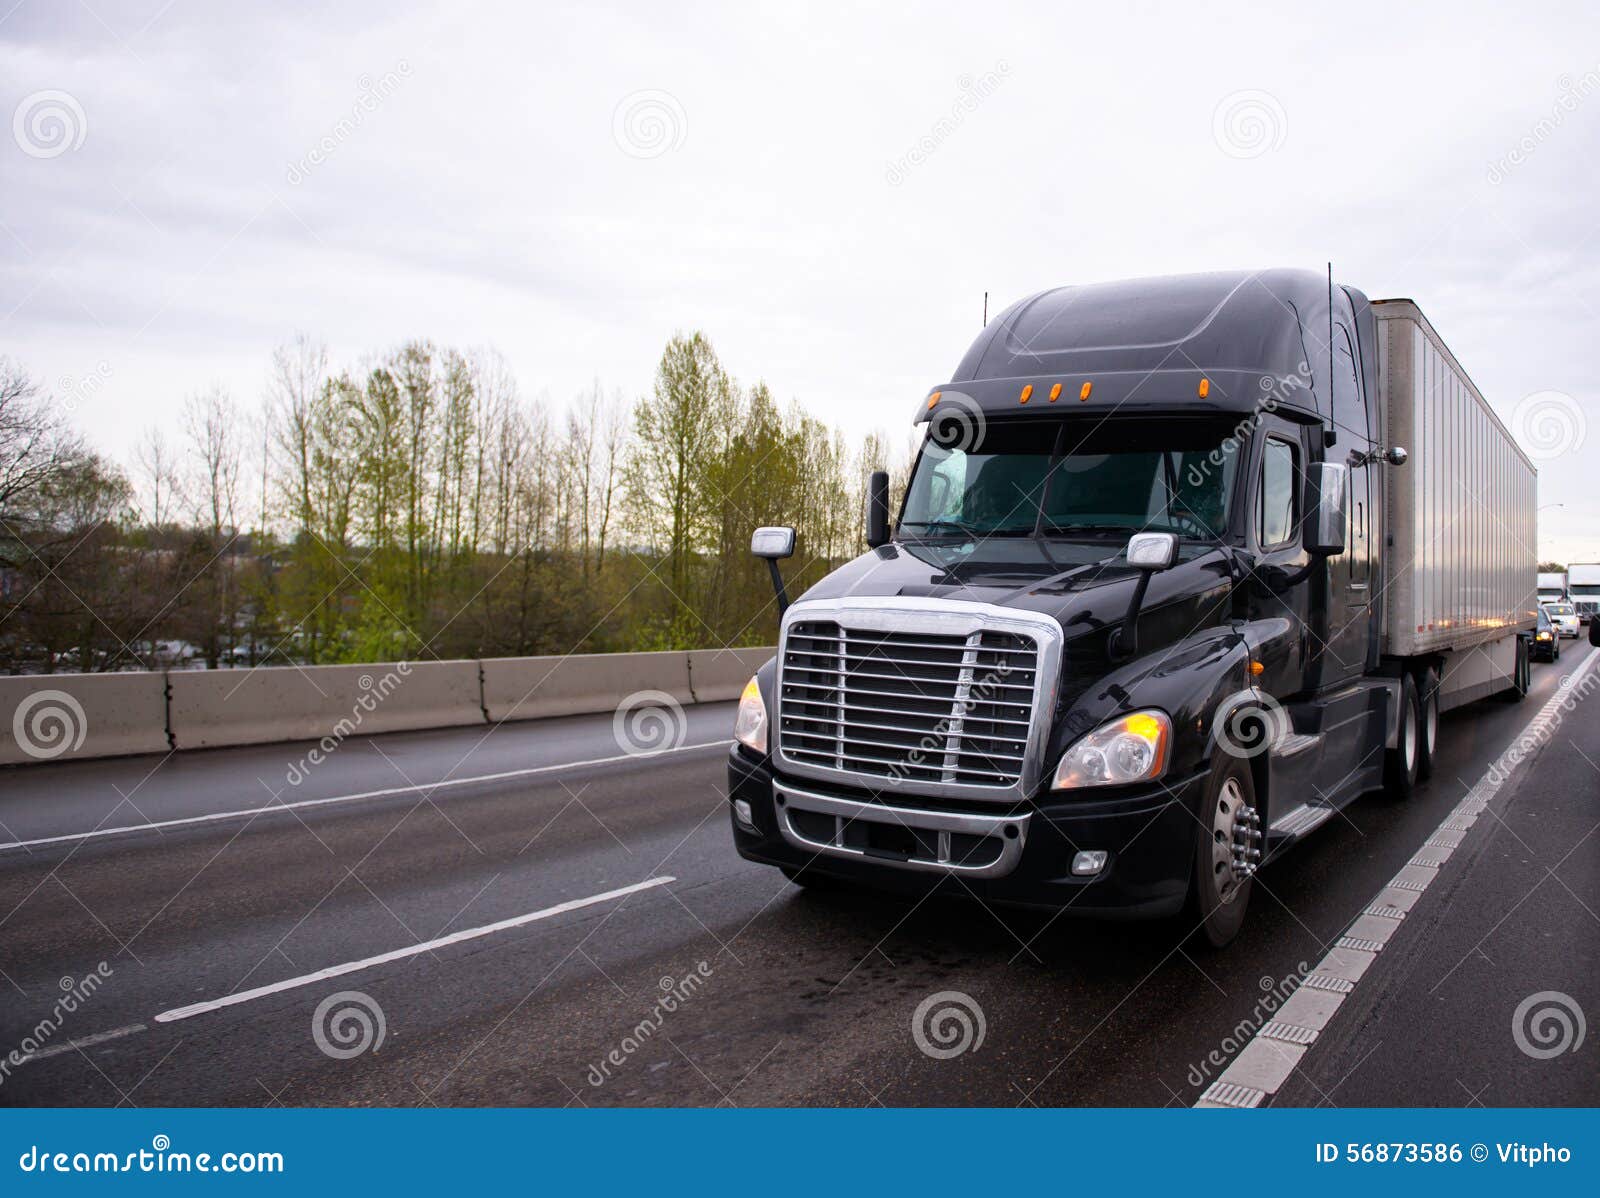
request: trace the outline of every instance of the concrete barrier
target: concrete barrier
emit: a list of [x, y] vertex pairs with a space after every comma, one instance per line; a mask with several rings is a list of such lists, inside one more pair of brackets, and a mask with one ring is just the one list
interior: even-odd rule
[[490, 719], [495, 722], [615, 710], [627, 697], [647, 691], [662, 692], [678, 703], [691, 703], [695, 700], [689, 685], [688, 654], [681, 652], [653, 652], [491, 659], [483, 660], [483, 700]]
[[478, 661], [449, 661], [309, 667], [273, 667], [250, 670], [180, 671], [170, 672], [170, 729], [178, 749], [357, 736], [389, 732], [484, 723]]
[[353, 736], [613, 711], [632, 698], [658, 691], [677, 704], [730, 700], [776, 649], [765, 647], [681, 652], [598, 654], [461, 661], [190, 671], [0, 677], [0, 764], [120, 755]]
[[758, 668], [775, 655], [776, 647], [753, 647], [688, 652], [689, 685], [696, 702], [718, 701], [738, 698], [745, 684]]
[[167, 751], [165, 675], [158, 673], [109, 673], [0, 677], [0, 763], [10, 764]]

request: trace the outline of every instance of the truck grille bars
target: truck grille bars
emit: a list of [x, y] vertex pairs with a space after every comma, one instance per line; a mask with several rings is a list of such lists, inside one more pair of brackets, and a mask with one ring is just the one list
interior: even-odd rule
[[897, 787], [908, 793], [1018, 799], [1032, 779], [1036, 700], [1041, 690], [1042, 641], [1049, 641], [1050, 682], [1053, 689], [1057, 636], [1027, 628], [1027, 621], [1007, 620], [1004, 628], [974, 617], [953, 604], [951, 612], [927, 615], [890, 609], [872, 612], [867, 628], [849, 617], [819, 618], [823, 613], [798, 610], [786, 621], [781, 644], [778, 743], [780, 761], [796, 773], [864, 784], [879, 793]]

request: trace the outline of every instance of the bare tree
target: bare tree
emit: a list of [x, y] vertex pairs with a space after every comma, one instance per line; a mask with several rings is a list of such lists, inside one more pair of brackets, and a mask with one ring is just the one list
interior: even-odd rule
[[224, 646], [231, 638], [238, 612], [232, 548], [237, 531], [236, 514], [242, 455], [238, 434], [238, 412], [226, 390], [215, 386], [188, 399], [182, 416], [189, 451], [188, 488], [195, 524], [209, 534], [203, 549], [206, 558], [193, 583], [204, 600], [195, 630], [209, 669], [218, 667]]
[[293, 341], [274, 350], [266, 397], [267, 415], [274, 442], [280, 454], [280, 482], [297, 529], [303, 531], [311, 522], [311, 497], [317, 404], [329, 371], [326, 346], [300, 333]]
[[86, 453], [81, 438], [69, 428], [43, 388], [17, 363], [0, 355], [0, 518], [23, 503], [53, 476]]
[[168, 444], [161, 428], [152, 425], [147, 427], [135, 449], [136, 482], [143, 521], [154, 530], [174, 521], [176, 507], [183, 502], [182, 481], [178, 456]]

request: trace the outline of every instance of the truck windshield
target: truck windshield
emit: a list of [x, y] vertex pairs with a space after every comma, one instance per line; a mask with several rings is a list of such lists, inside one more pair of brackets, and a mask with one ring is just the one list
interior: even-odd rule
[[900, 530], [910, 537], [1075, 536], [1125, 535], [1132, 531], [1172, 532], [1190, 538], [1214, 539], [1224, 534], [1238, 448], [1231, 419], [1079, 418], [990, 421], [986, 427], [936, 425], [929, 428], [910, 480]]

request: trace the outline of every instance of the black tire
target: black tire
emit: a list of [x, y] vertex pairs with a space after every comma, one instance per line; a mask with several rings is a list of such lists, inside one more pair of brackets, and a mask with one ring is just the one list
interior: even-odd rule
[[1422, 670], [1419, 676], [1419, 693], [1420, 711], [1418, 753], [1418, 779], [1427, 780], [1432, 774], [1437, 745], [1439, 720], [1439, 675], [1431, 666]]
[[1519, 703], [1525, 698], [1531, 683], [1531, 655], [1528, 639], [1519, 635], [1516, 642], [1515, 661], [1511, 685], [1501, 692], [1499, 697], [1506, 703]]
[[[1232, 941], [1243, 925], [1252, 889], [1252, 877], [1240, 877], [1223, 859], [1232, 859], [1232, 839], [1241, 834], [1238, 825], [1242, 820], [1247, 829], [1242, 834], [1259, 846], [1264, 828], [1254, 791], [1253, 776], [1248, 762], [1226, 755], [1213, 766], [1198, 819], [1195, 868], [1191, 884], [1189, 906], [1190, 918], [1199, 920], [1199, 933], [1210, 947], [1220, 949]], [[1241, 807], [1249, 812], [1248, 817], [1240, 814]]]
[[1392, 798], [1406, 800], [1413, 796], [1419, 777], [1419, 746], [1422, 715], [1417, 685], [1414, 676], [1407, 672], [1402, 679], [1398, 724], [1395, 747], [1385, 752], [1385, 788]]

